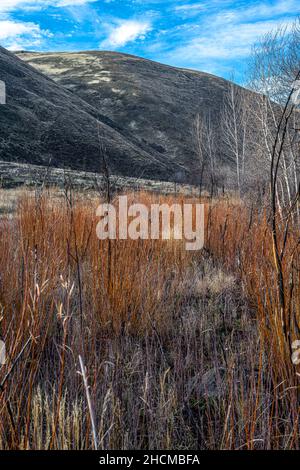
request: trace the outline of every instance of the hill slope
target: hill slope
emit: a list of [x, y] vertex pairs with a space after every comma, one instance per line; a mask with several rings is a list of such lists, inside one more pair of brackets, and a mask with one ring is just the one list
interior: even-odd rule
[[146, 146], [141, 145], [132, 138], [127, 138], [102, 117], [96, 109], [78, 95], [72, 93], [18, 58], [13, 54], [0, 47], [0, 79], [6, 83], [7, 93], [7, 105], [0, 105], [0, 160], [14, 162], [56, 166], [57, 167], [88, 171], [101, 171], [103, 164], [103, 159], [100, 148], [105, 148], [106, 155], [111, 171], [128, 176], [142, 176], [149, 178], [154, 174], [157, 179], [170, 178], [169, 169], [160, 153], [152, 150], [148, 152]]
[[[216, 129], [218, 129], [224, 94], [228, 88], [228, 81], [205, 73], [171, 67], [133, 56], [112, 52], [91, 52], [75, 53], [41, 53], [19, 52], [19, 56], [38, 70], [54, 79], [58, 83], [97, 109], [107, 124], [116, 129], [125, 137], [144, 147], [147, 151], [166, 163], [168, 169], [163, 178], [190, 181], [198, 170], [193, 131], [193, 126], [197, 113], [209, 114]], [[220, 155], [219, 166], [224, 165], [224, 156]], [[154, 171], [152, 177], [157, 177]]]

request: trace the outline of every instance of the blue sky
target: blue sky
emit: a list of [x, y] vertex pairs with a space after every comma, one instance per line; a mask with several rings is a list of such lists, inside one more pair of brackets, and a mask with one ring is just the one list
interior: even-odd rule
[[40, 51], [114, 50], [137, 55], [176, 66], [198, 69], [228, 78], [234, 75], [237, 81], [241, 80], [246, 67], [251, 47], [258, 37], [273, 29], [279, 24], [286, 23], [288, 27], [300, 13], [300, 0], [247, 1], [213, 0], [152, 0], [148, 1], [140, 0], [0, 0], [0, 44], [12, 50], [25, 49]]

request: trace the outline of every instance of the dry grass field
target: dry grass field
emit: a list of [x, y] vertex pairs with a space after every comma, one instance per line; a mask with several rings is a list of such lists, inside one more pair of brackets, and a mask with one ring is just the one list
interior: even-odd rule
[[[278, 289], [278, 271], [274, 258], [268, 212], [232, 198], [206, 201], [205, 248], [198, 252], [187, 252], [182, 241], [141, 240], [101, 241], [96, 237], [96, 198], [56, 197], [48, 191], [38, 194], [19, 193], [13, 217], [3, 214], [0, 223], [0, 337], [6, 342], [7, 362], [0, 370], [0, 449], [93, 449], [96, 442], [99, 449], [300, 449], [299, 412], [299, 377], [291, 359], [293, 341], [299, 339], [300, 307], [300, 265], [299, 234], [292, 222], [285, 239], [279, 240], [286, 245], [282, 262], [284, 301], [283, 307]], [[129, 196], [149, 204], [153, 201], [175, 202], [175, 197], [142, 193]], [[83, 358], [91, 401], [90, 410], [79, 364], [79, 355]], [[96, 424], [93, 437], [92, 420]]]

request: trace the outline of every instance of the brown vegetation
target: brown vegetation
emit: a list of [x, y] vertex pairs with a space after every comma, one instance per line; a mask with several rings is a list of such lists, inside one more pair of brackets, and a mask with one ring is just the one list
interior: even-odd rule
[[[15, 217], [0, 220], [0, 235], [0, 333], [7, 345], [8, 361], [0, 370], [0, 449], [81, 449], [94, 447], [89, 410], [78, 358], [82, 356], [86, 368], [96, 429], [98, 449], [242, 449], [299, 448], [299, 392], [297, 371], [291, 361], [291, 350], [283, 331], [272, 247], [272, 229], [267, 213], [233, 200], [210, 201], [206, 207], [206, 246], [201, 252], [186, 252], [181, 241], [99, 241], [96, 236], [96, 203], [77, 201], [68, 193], [65, 199], [51, 199], [49, 192], [35, 197], [21, 197]], [[284, 317], [289, 327], [291, 341], [299, 338], [300, 257], [297, 236], [292, 227], [288, 234], [283, 262], [285, 305]], [[146, 193], [129, 196], [150, 203], [155, 196]]]

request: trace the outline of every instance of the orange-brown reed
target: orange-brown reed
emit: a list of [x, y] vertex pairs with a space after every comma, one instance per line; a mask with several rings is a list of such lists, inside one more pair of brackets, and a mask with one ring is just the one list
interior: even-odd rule
[[[278, 294], [267, 210], [249, 209], [241, 202], [220, 201], [206, 202], [206, 243], [203, 252], [187, 253], [183, 242], [152, 240], [100, 241], [96, 236], [96, 200], [88, 202], [71, 197], [53, 201], [48, 193], [34, 198], [25, 195], [20, 201], [15, 217], [0, 220], [0, 301], [1, 315], [0, 332], [6, 343], [8, 353], [7, 370], [26, 341], [30, 338], [30, 344], [0, 394], [0, 448], [87, 448], [91, 446], [89, 418], [83, 411], [84, 394], [80, 377], [76, 373], [78, 354], [84, 356], [93, 389], [93, 398], [97, 410], [100, 448], [175, 448], [183, 439], [185, 448], [299, 448], [299, 392], [297, 370], [292, 364], [290, 345], [286, 343], [278, 316]], [[226, 271], [234, 273], [249, 306], [242, 316], [222, 319], [224, 327], [219, 334], [219, 322], [225, 308], [227, 317], [231, 315], [232, 299], [218, 310], [224, 294], [211, 301], [209, 291], [195, 304], [187, 296], [193, 297], [193, 285], [182, 295], [181, 286], [190, 279], [188, 273], [197, 266], [205, 277], [204, 261], [207, 256]], [[290, 228], [283, 265], [285, 283], [286, 309], [292, 339], [298, 339], [297, 322], [300, 318], [300, 257], [295, 226]], [[212, 399], [210, 395], [193, 389], [186, 391], [184, 386], [196, 377], [200, 380], [212, 358], [215, 371], [221, 362], [226, 370], [225, 380], [228, 384], [226, 394]], [[245, 330], [247, 359], [238, 360], [240, 371], [235, 368], [240, 344], [234, 345], [237, 320]], [[160, 197], [144, 193], [128, 197], [149, 204], [153, 201], [174, 202], [175, 197]], [[196, 326], [187, 324], [185, 313], [187, 306], [191, 309], [200, 308]], [[230, 335], [230, 347], [223, 349], [223, 330]], [[211, 328], [209, 315], [216, 311]], [[67, 430], [62, 422], [68, 420]], [[192, 276], [190, 282], [199, 281]]]

